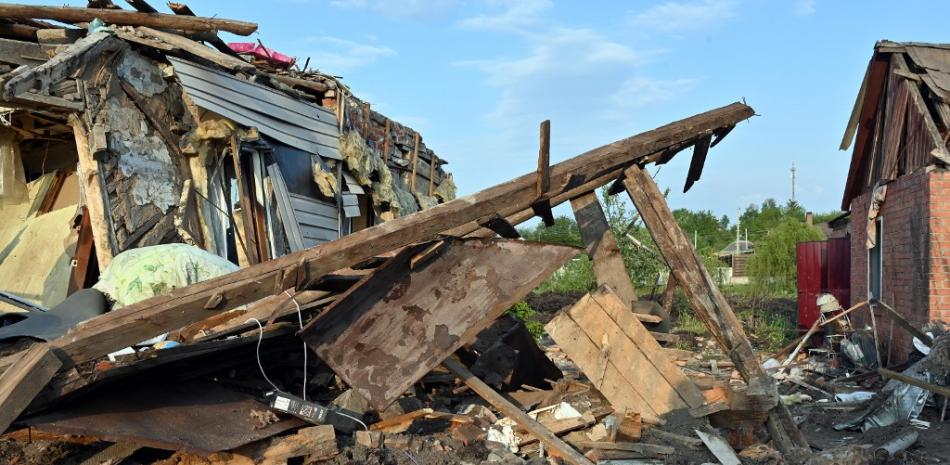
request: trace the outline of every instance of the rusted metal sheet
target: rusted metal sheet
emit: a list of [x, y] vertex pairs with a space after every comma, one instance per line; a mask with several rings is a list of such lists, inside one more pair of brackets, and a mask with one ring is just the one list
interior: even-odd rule
[[263, 426], [252, 412], [268, 410], [265, 405], [248, 396], [209, 382], [192, 382], [184, 384], [147, 384], [139, 387], [127, 386], [89, 398], [52, 412], [27, 418], [22, 422], [32, 429], [47, 433], [85, 436], [111, 442], [129, 442], [144, 446], [170, 450], [182, 450], [201, 454], [227, 450], [265, 438], [304, 424], [301, 420], [290, 418]]
[[409, 247], [352, 288], [322, 315], [301, 331], [304, 340], [335, 372], [374, 406], [382, 410], [449, 355], [474, 338], [503, 312], [533, 289], [580, 250], [572, 247], [512, 240], [448, 239], [443, 242]]

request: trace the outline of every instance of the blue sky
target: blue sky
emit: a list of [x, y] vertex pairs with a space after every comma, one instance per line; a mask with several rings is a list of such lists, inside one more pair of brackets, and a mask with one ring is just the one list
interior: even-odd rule
[[709, 210], [734, 217], [737, 208], [772, 197], [784, 202], [790, 195], [790, 168], [793, 160], [798, 168], [797, 199], [808, 209], [822, 213], [839, 207], [850, 155], [837, 149], [874, 44], [878, 40], [947, 42], [946, 18], [950, 16], [950, 2], [883, 1], [767, 0], [716, 0], [581, 2], [470, 0], [339, 0], [190, 1], [197, 14], [257, 21], [261, 28], [251, 39], [299, 58], [328, 73], [339, 75], [376, 109], [421, 131], [427, 144], [447, 159], [462, 194], [471, 193], [535, 169], [539, 121], [552, 119], [552, 162], [707, 109], [743, 99], [761, 115], [742, 125], [711, 152], [701, 181], [685, 194], [681, 193], [690, 154], [686, 151], [660, 170], [657, 182], [672, 189], [670, 206]]

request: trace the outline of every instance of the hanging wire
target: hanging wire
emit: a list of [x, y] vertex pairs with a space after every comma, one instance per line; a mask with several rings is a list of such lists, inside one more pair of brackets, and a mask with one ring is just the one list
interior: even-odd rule
[[247, 320], [246, 319], [245, 323], [254, 322], [258, 325], [259, 331], [259, 336], [256, 349], [256, 359], [261, 373], [264, 378], [274, 389], [276, 391], [280, 392], [281, 390], [270, 380], [265, 371], [261, 361], [260, 354], [260, 349], [263, 337], [263, 327], [261, 323], [257, 318], [251, 318]]

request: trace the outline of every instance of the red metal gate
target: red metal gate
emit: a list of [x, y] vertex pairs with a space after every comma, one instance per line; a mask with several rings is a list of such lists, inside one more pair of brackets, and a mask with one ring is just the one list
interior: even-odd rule
[[835, 296], [842, 305], [848, 306], [850, 302], [850, 242], [849, 237], [821, 241], [805, 242], [798, 243], [796, 248], [797, 264], [799, 322], [800, 328], [808, 328], [819, 318], [819, 311], [816, 299], [820, 294], [829, 293]]

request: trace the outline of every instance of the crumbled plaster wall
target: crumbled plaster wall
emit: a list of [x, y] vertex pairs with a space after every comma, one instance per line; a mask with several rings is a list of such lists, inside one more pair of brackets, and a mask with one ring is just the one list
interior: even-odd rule
[[130, 49], [124, 49], [115, 60], [105, 60], [100, 66], [88, 67], [85, 73], [88, 111], [83, 115], [94, 139], [97, 132], [104, 134], [105, 147], [94, 147], [101, 162], [108, 211], [115, 240], [120, 252], [131, 248], [183, 241], [179, 229], [176, 225], [184, 180], [190, 179], [189, 162], [179, 149], [181, 135], [196, 128], [194, 120], [185, 107], [180, 86], [173, 81], [167, 80], [160, 64]]

